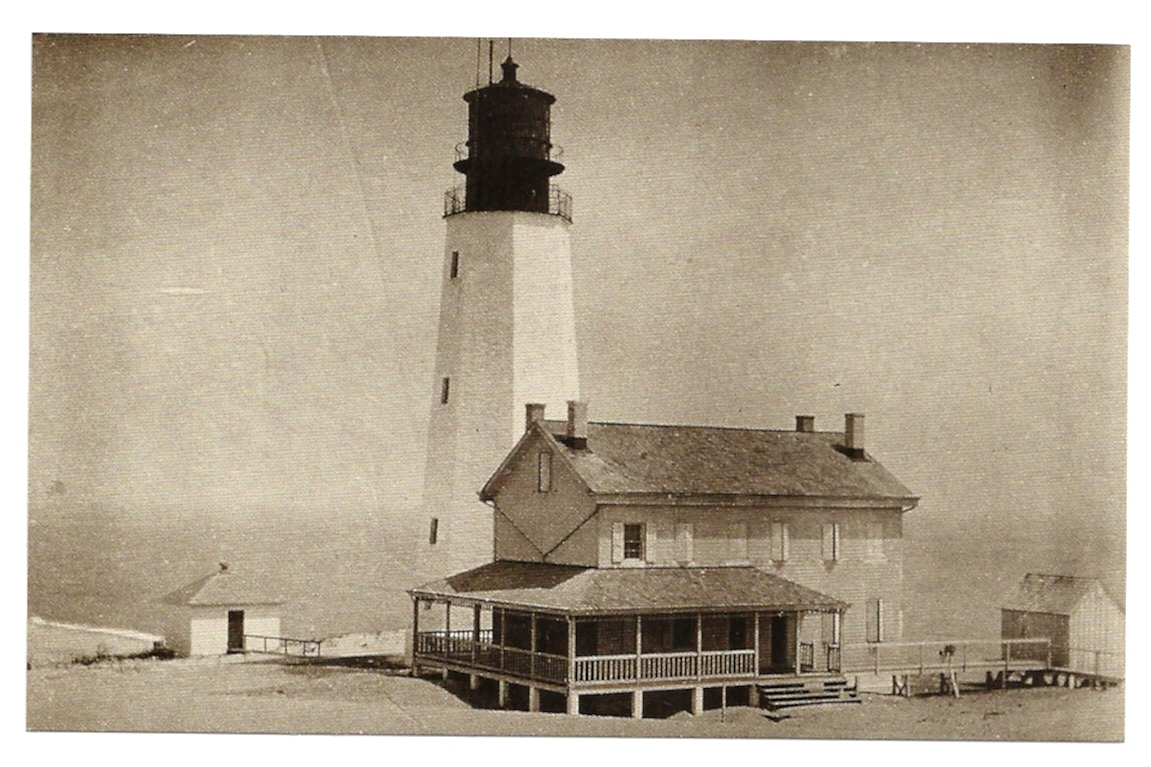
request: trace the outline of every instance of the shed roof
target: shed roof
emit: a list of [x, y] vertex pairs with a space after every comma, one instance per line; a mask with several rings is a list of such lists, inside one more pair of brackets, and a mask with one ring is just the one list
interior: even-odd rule
[[[586, 448], [575, 449], [562, 442], [566, 422], [545, 420], [541, 428], [554, 438], [561, 452], [592, 492], [608, 494], [708, 494], [884, 500], [906, 505], [919, 499], [871, 456], [853, 457], [844, 450], [842, 432], [806, 432], [699, 426], [651, 425], [589, 422]], [[490, 501], [510, 463], [506, 462], [481, 490], [481, 497]]]
[[1047, 574], [1028, 573], [1024, 578], [1015, 593], [1007, 600], [1004, 609], [1028, 612], [1038, 612], [1065, 615], [1069, 615], [1084, 597], [1098, 588], [1106, 594], [1100, 579]]
[[742, 609], [818, 610], [833, 611], [847, 608], [847, 603], [753, 567], [633, 568], [593, 568], [530, 562], [498, 561], [409, 590], [410, 595], [424, 597], [459, 597], [511, 606], [584, 614], [731, 610]]
[[196, 580], [165, 596], [162, 600], [165, 604], [195, 606], [222, 605], [272, 605], [284, 603], [282, 598], [271, 593], [265, 584], [255, 578], [227, 570], [219, 570]]

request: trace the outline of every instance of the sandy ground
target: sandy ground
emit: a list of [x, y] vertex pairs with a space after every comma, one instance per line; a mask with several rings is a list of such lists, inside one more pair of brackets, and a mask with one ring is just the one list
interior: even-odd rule
[[694, 716], [684, 713], [667, 720], [630, 720], [474, 709], [435, 682], [369, 670], [247, 662], [229, 658], [168, 660], [136, 660], [81, 666], [34, 667], [27, 672], [26, 725], [28, 730], [71, 731], [518, 735], [871, 739], [1117, 741], [1124, 739], [1124, 689], [1101, 691], [1052, 688], [965, 693], [960, 699], [935, 696], [909, 699], [866, 694], [862, 704], [798, 708], [785, 721], [773, 722], [756, 709], [736, 708]]

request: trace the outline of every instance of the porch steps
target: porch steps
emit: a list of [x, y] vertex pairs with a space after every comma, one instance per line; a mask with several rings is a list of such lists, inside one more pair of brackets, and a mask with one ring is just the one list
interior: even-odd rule
[[757, 685], [760, 707], [773, 711], [782, 709], [808, 705], [846, 703], [860, 703], [856, 689], [848, 687], [846, 677], [806, 680], [785, 680], [764, 682]]

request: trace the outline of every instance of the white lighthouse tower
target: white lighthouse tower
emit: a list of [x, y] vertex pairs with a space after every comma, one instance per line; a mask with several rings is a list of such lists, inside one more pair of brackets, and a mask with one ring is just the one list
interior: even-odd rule
[[424, 488], [424, 512], [428, 523], [424, 566], [439, 575], [456, 572], [491, 561], [493, 554], [493, 511], [479, 501], [477, 493], [524, 431], [525, 404], [542, 403], [553, 413], [564, 413], [567, 401], [579, 399], [569, 231], [571, 223], [571, 198], [550, 181], [564, 170], [550, 141], [550, 109], [554, 96], [519, 82], [511, 56], [502, 63], [503, 79], [463, 95], [469, 107], [467, 151], [453, 166], [466, 177], [466, 184], [445, 194], [446, 229], [439, 328]]

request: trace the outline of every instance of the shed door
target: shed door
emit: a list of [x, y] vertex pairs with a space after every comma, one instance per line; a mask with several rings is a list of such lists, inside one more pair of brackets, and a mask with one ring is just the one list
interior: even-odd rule
[[244, 634], [244, 610], [228, 610], [228, 628], [227, 651], [230, 653], [243, 652], [244, 646], [243, 636]]

